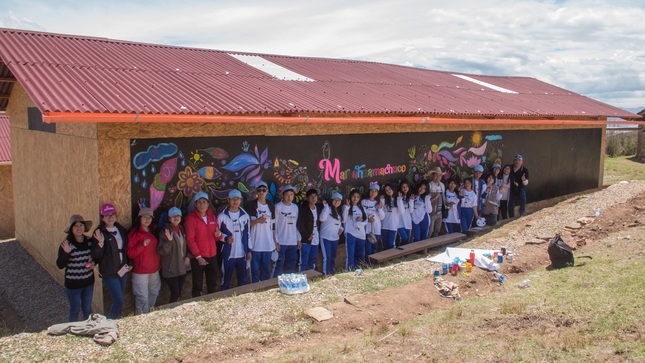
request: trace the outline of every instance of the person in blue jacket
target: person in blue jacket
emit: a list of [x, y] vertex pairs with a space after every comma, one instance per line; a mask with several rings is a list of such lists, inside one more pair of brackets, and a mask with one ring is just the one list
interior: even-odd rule
[[233, 271], [235, 269], [239, 286], [248, 284], [247, 271], [247, 261], [251, 261], [252, 255], [249, 249], [249, 232], [250, 216], [240, 206], [242, 202], [242, 193], [238, 190], [231, 190], [228, 195], [228, 206], [219, 214], [217, 218], [220, 223], [220, 229], [224, 237], [223, 256], [223, 279], [221, 290], [226, 290], [230, 288]]

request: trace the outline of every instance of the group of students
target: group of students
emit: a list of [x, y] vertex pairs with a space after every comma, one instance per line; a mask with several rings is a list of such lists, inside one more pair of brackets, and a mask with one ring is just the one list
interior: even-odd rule
[[371, 183], [365, 198], [354, 188], [345, 199], [339, 192], [334, 192], [329, 200], [319, 201], [317, 189], [308, 189], [301, 205], [295, 204], [295, 189], [289, 185], [283, 186], [281, 202], [274, 204], [267, 200], [268, 185], [261, 181], [255, 188], [255, 198], [242, 207], [242, 193], [238, 190], [230, 190], [226, 207], [216, 216], [211, 207], [208, 194], [201, 191], [194, 196], [194, 211], [186, 215], [182, 224], [182, 211], [174, 206], [167, 211], [168, 223], [158, 230], [153, 222], [153, 211], [149, 208], [141, 208], [129, 232], [116, 221], [117, 208], [107, 202], [100, 207], [101, 222], [90, 237], [86, 236], [93, 224], [79, 215], [73, 215], [58, 250], [57, 266], [65, 271], [65, 289], [69, 303], [69, 321], [76, 321], [80, 311], [84, 320], [90, 317], [94, 280], [94, 266], [98, 264], [98, 270], [112, 301], [107, 317], [114, 319], [121, 317], [128, 272], [132, 271], [132, 287], [135, 298], [135, 314], [146, 313], [155, 305], [163, 279], [170, 289], [170, 302], [179, 301], [187, 272], [192, 271], [192, 297], [201, 296], [205, 276], [207, 293], [217, 292], [218, 270], [221, 270], [221, 291], [230, 288], [234, 272], [239, 285], [266, 280], [286, 273], [315, 269], [319, 251], [322, 255], [322, 271], [326, 276], [334, 273], [336, 256], [340, 240], [344, 235], [346, 252], [345, 271], [369, 264], [369, 255], [401, 245], [439, 235], [444, 227], [447, 233], [469, 230], [477, 218], [484, 217], [488, 224], [495, 224], [497, 220], [514, 216], [514, 203], [520, 203], [520, 215], [524, 215], [526, 199], [524, 188], [528, 183], [528, 170], [522, 166], [522, 155], [516, 155], [513, 166], [493, 164], [493, 172], [483, 181], [483, 167], [479, 165], [474, 168], [474, 177], [448, 181], [447, 189], [442, 180], [444, 174], [438, 166], [430, 172], [431, 179], [420, 182], [415, 193], [408, 181], [403, 180], [398, 185]]

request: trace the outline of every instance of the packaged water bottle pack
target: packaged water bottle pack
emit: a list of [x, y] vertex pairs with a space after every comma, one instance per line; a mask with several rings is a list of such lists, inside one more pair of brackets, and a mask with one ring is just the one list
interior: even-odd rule
[[279, 276], [278, 277], [279, 286], [281, 292], [288, 295], [298, 294], [307, 292], [311, 289], [307, 281], [307, 276], [304, 274], [284, 274]]

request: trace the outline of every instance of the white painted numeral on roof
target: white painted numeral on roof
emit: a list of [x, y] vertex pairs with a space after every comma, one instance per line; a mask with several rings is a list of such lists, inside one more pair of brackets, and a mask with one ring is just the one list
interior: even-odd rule
[[314, 82], [314, 80], [285, 68], [279, 65], [265, 59], [259, 56], [233, 54], [229, 53], [229, 55], [246, 64], [255, 68], [276, 78], [281, 80], [296, 81]]
[[497, 86], [494, 85], [489, 83], [478, 80], [464, 75], [457, 74], [453, 74], [453, 76], [472, 82], [481, 86], [483, 86], [499, 92], [506, 93], [516, 94], [519, 92], [517, 92]]

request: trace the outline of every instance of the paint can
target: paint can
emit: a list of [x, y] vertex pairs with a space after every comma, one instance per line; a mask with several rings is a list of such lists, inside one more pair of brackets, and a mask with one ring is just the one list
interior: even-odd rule
[[502, 254], [498, 254], [497, 257], [497, 261], [498, 263], [502, 263], [504, 258], [504, 255]]
[[504, 246], [503, 245], [500, 249], [502, 255], [506, 255], [507, 251], [507, 248]]
[[448, 264], [442, 264], [442, 275], [444, 275], [448, 274]]
[[457, 264], [453, 264], [452, 267], [451, 272], [453, 276], [457, 276], [459, 271], [459, 265]]
[[513, 258], [514, 257], [512, 252], [510, 251], [508, 251], [506, 257], [507, 262], [511, 262]]
[[440, 277], [441, 275], [439, 270], [435, 270], [434, 273], [434, 278], [436, 279]]

